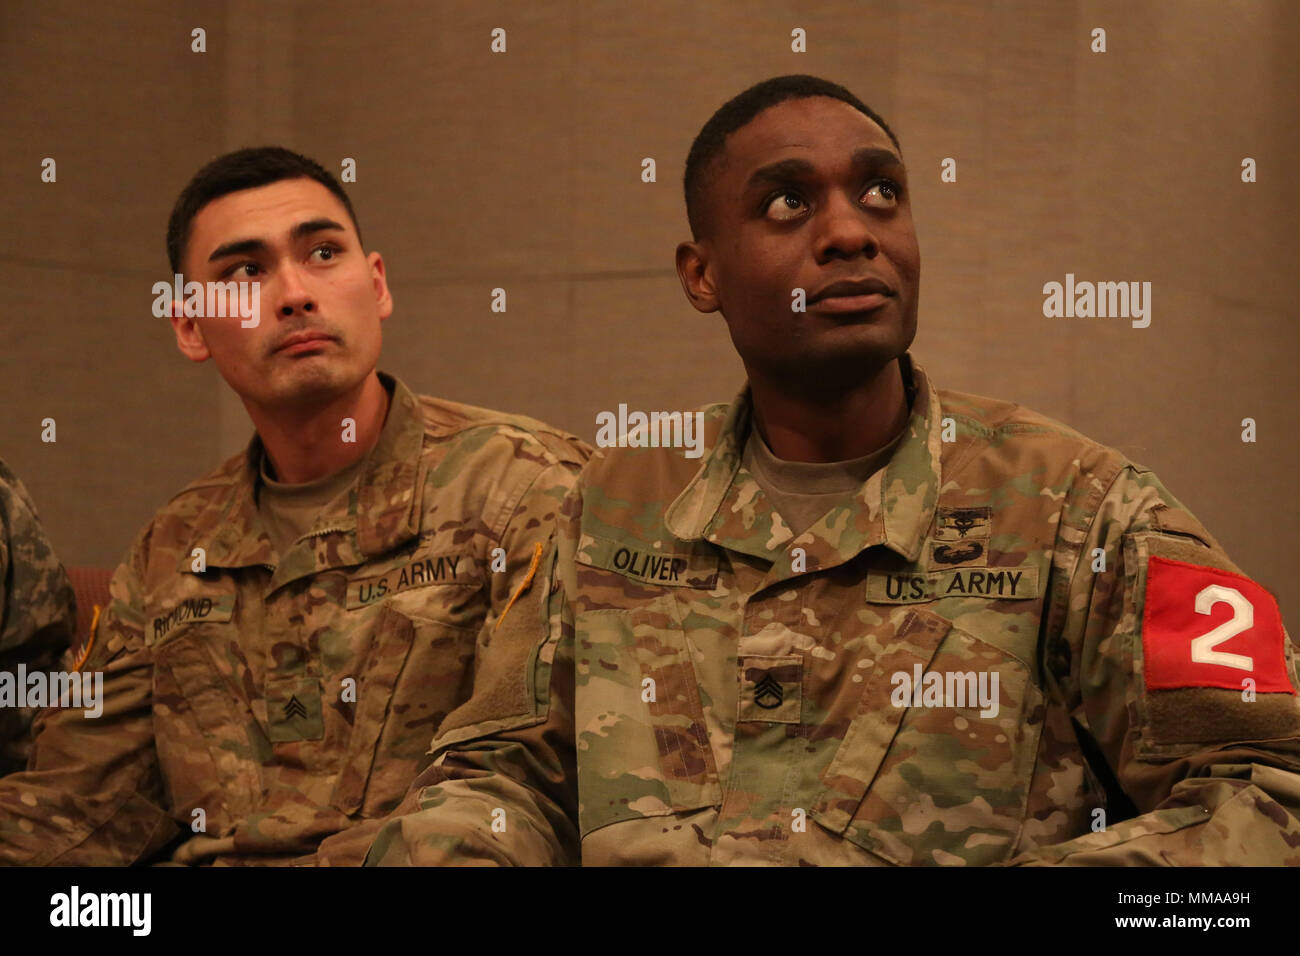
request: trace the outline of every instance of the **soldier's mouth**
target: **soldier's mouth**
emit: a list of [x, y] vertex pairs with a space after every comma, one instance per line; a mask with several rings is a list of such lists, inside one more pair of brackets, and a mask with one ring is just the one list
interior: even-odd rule
[[320, 349], [334, 342], [333, 337], [320, 333], [311, 333], [304, 335], [292, 335], [283, 343], [274, 350], [272, 354], [300, 354], [310, 351]]
[[814, 303], [813, 307], [821, 311], [835, 314], [868, 312], [876, 310], [890, 301], [892, 296], [880, 293], [870, 293], [857, 295], [831, 296], [823, 298]]

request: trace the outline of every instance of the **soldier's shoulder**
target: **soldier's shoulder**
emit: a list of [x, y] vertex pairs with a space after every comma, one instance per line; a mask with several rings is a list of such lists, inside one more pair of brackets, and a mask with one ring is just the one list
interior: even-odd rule
[[1056, 460], [1093, 474], [1117, 475], [1124, 468], [1147, 470], [1119, 450], [1087, 435], [1059, 420], [1016, 402], [950, 389], [937, 389], [943, 418], [952, 418], [956, 433], [983, 453], [995, 453], [1010, 459]]
[[989, 436], [1014, 433], [1052, 437], [1075, 444], [1104, 446], [1063, 422], [1016, 402], [952, 389], [938, 389], [943, 416], [953, 418], [966, 427]]
[[4, 461], [0, 459], [0, 517], [7, 518], [12, 515], [25, 513], [36, 514], [35, 504], [23, 483]]
[[[717, 446], [732, 406], [730, 402], [713, 402], [683, 413], [682, 439], [690, 438], [694, 445], [653, 443], [640, 437], [655, 430], [654, 423], [633, 430], [626, 436], [618, 429], [610, 442], [599, 442], [583, 475], [583, 485], [610, 490], [618, 496], [631, 495], [650, 499], [686, 485]], [[685, 428], [685, 416], [693, 416], [689, 435]]]
[[0, 493], [10, 494], [23, 488], [21, 482], [16, 475], [3, 459], [0, 459]]
[[499, 453], [503, 449], [518, 458], [536, 461], [544, 465], [559, 463], [580, 466], [589, 458], [592, 448], [571, 432], [532, 417], [464, 403], [444, 398], [421, 394], [416, 396], [419, 412], [423, 420], [426, 436], [436, 443], [462, 442], [475, 448], [489, 448]]
[[245, 482], [246, 451], [241, 451], [202, 476], [188, 483], [170, 497], [140, 532], [133, 547], [145, 550], [161, 547], [172, 549], [185, 545], [228, 519], [232, 499], [239, 485]]
[[242, 451], [227, 459], [207, 473], [185, 485], [168, 500], [159, 513], [177, 511], [191, 513], [215, 507], [226, 507], [237, 485], [246, 480], [245, 471], [248, 451]]

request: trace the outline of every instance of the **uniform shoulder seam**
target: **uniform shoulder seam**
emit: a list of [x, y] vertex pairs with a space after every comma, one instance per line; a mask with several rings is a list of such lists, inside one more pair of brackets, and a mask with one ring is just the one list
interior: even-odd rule
[[529, 416], [515, 414], [426, 395], [417, 395], [426, 436], [449, 438], [461, 433], [479, 428], [488, 428], [497, 431], [509, 429], [526, 437], [550, 463], [559, 463], [572, 460], [580, 463], [581, 459], [576, 453], [569, 459], [559, 454], [555, 445], [544, 439], [549, 438], [562, 446], [582, 446], [582, 440], [571, 433]]
[[[1083, 448], [1104, 452], [1109, 457], [1115, 457], [1134, 465], [1123, 452], [1083, 433], [1063, 422], [1021, 404], [968, 393], [944, 389], [939, 391], [941, 407], [944, 415], [960, 421], [985, 438], [1001, 433], [1016, 433], [1026, 435], [1049, 435], [1074, 441]], [[988, 406], [990, 416], [983, 418], [953, 408], [950, 398], [963, 405]]]
[[190, 482], [168, 498], [166, 503], [158, 511], [159, 516], [180, 500], [204, 489], [228, 487], [236, 482], [244, 465], [245, 453], [241, 451], [227, 460], [207, 474]]

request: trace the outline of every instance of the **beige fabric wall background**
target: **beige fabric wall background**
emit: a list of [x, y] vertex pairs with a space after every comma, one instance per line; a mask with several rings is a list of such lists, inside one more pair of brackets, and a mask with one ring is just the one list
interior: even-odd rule
[[[1294, 629], [1300, 596], [1289, 553], [1295, 534], [1297, 311], [1300, 203], [1293, 166], [1300, 149], [1300, 7], [1288, 0], [973, 3], [950, 0], [725, 3], [509, 2], [364, 3], [140, 0], [124, 4], [8, 0], [0, 10], [0, 222], [0, 383], [4, 396], [0, 452], [30, 487], [59, 554], [67, 564], [114, 564], [157, 506], [246, 443], [252, 425], [211, 365], [193, 366], [176, 352], [168, 322], [151, 317], [152, 283], [168, 277], [162, 233], [174, 196], [202, 162], [235, 147], [276, 142], [308, 153], [337, 173], [343, 156], [357, 159], [358, 182], [349, 186], [369, 248], [384, 252], [396, 305], [380, 364], [420, 391], [533, 415], [592, 438], [596, 411], [618, 407], [678, 409], [732, 397], [743, 377], [721, 320], [688, 307], [672, 267], [674, 245], [687, 235], [679, 178], [690, 140], [717, 105], [752, 82], [778, 73], [811, 72], [846, 84], [889, 121], [903, 141], [923, 259], [920, 330], [913, 352], [941, 386], [1018, 400], [1146, 463], [1212, 529], [1243, 568], [1277, 593]], [[1134, 330], [1125, 319], [1044, 319], [1042, 285], [1070, 272], [1080, 279], [1153, 282], [1151, 326]], [[490, 289], [507, 288], [508, 313], [490, 312]], [[1256, 158], [1260, 182], [1241, 183], [1240, 161]], [[1108, 53], [1089, 52], [1092, 28], [1106, 28]], [[656, 158], [658, 183], [640, 182], [641, 158]], [[958, 182], [940, 183], [942, 158], [958, 160]], [[507, 53], [489, 52], [492, 28], [507, 29]], [[40, 182], [40, 161], [57, 159], [58, 183]], [[42, 418], [56, 418], [58, 443], [40, 442]], [[1258, 421], [1259, 442], [1242, 444], [1241, 419]], [[790, 52], [792, 28], [806, 29], [808, 53]], [[190, 52], [192, 28], [207, 30], [207, 53]]]

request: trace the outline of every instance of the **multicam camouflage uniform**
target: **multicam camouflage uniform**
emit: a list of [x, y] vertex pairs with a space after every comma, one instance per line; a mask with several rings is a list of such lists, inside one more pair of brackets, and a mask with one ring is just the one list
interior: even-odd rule
[[[75, 626], [75, 604], [72, 587], [41, 526], [34, 503], [22, 483], [4, 463], [0, 462], [0, 647], [0, 671], [16, 676], [20, 662], [28, 672], [57, 670], [59, 658], [72, 643]], [[37, 707], [0, 706], [0, 776], [25, 768], [30, 748], [30, 729]]]
[[[559, 561], [572, 619], [553, 659], [576, 659], [575, 724], [584, 864], [1300, 864], [1300, 731], [1295, 652], [1271, 596], [1237, 569], [1202, 525], [1146, 469], [1063, 425], [1013, 404], [934, 388], [906, 355], [901, 367], [917, 393], [905, 436], [888, 464], [847, 501], [795, 538], [740, 462], [752, 415], [749, 394], [706, 410], [706, 453], [702, 464], [671, 448], [627, 448], [597, 452], [564, 510]], [[367, 862], [434, 862], [454, 853], [446, 831], [454, 804], [472, 783], [455, 779], [425, 791], [422, 801], [442, 815], [414, 815], [387, 829]], [[547, 860], [537, 841], [493, 833], [503, 860], [526, 863]], [[937, 679], [962, 696], [907, 692], [901, 674], [927, 688]], [[996, 712], [975, 699], [996, 678]], [[474, 755], [447, 753], [443, 763], [469, 768]], [[521, 804], [536, 830], [536, 790]], [[551, 708], [557, 736], [571, 708]]]
[[0, 862], [119, 865], [149, 858], [183, 835], [172, 859], [187, 863], [359, 864], [380, 819], [395, 809], [424, 760], [432, 737], [450, 713], [461, 730], [483, 720], [491, 729], [538, 720], [526, 683], [484, 665], [485, 657], [522, 646], [534, 652], [546, 636], [543, 617], [554, 516], [588, 451], [571, 436], [529, 419], [421, 396], [381, 373], [393, 399], [383, 431], [355, 488], [319, 518], [314, 529], [276, 558], [252, 497], [262, 455], [260, 441], [175, 497], [141, 533], [111, 581], [112, 602], [100, 621], [85, 669], [103, 671], [104, 712], [96, 721], [70, 710], [43, 712], [30, 771], [0, 781]]

